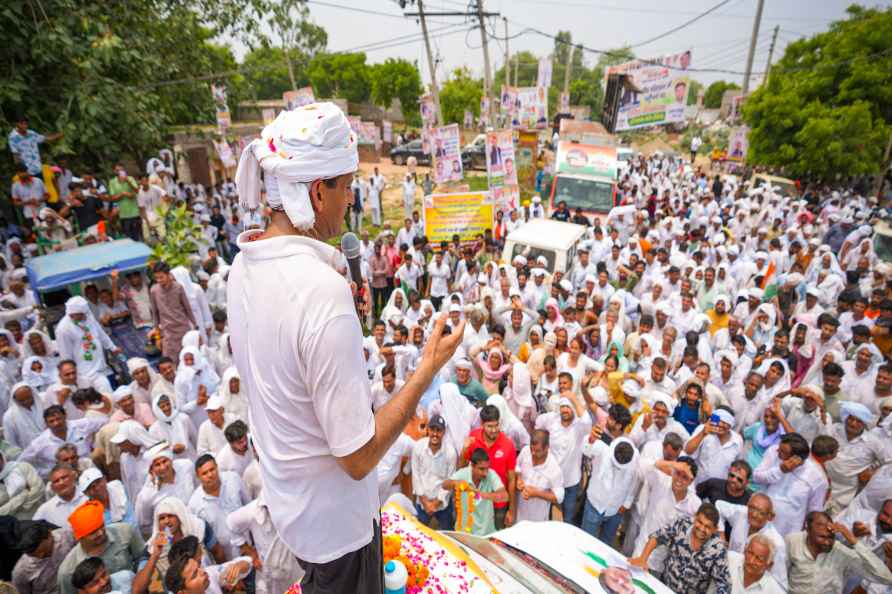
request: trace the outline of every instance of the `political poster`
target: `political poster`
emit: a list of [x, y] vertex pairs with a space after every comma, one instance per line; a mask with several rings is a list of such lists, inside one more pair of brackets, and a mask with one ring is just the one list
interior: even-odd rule
[[380, 130], [375, 122], [361, 122], [359, 141], [360, 143], [369, 144], [373, 144], [376, 148], [381, 146], [381, 135]]
[[479, 124], [484, 127], [489, 126], [490, 106], [490, 98], [487, 96], [482, 96], [480, 102], [480, 111]]
[[427, 155], [431, 155], [431, 126], [427, 125], [424, 125], [421, 130], [422, 152]]
[[520, 204], [520, 191], [518, 185], [507, 185], [503, 186], [498, 186], [490, 188], [490, 195], [495, 208], [506, 212], [516, 209]]
[[236, 159], [230, 146], [224, 139], [220, 141], [214, 141], [214, 145], [219, 158], [225, 168], [235, 168], [237, 165]]
[[745, 126], [740, 126], [731, 130], [729, 137], [728, 152], [727, 158], [731, 161], [745, 161], [748, 150], [748, 135], [749, 129]]
[[688, 69], [691, 62], [691, 52], [687, 51], [654, 60], [635, 60], [607, 68], [605, 72], [605, 89], [607, 78], [610, 74], [625, 74], [629, 76], [634, 88], [624, 88], [617, 115], [616, 130], [620, 131], [665, 124], [683, 122], [689, 87]]
[[436, 109], [432, 95], [424, 95], [419, 99], [421, 116], [423, 124], [432, 126], [437, 123]]
[[348, 115], [347, 119], [351, 129], [355, 135], [358, 140], [361, 136], [361, 132], [362, 124], [360, 116], [352, 116]]
[[552, 76], [552, 61], [551, 56], [546, 56], [539, 59], [538, 68], [537, 81], [536, 86], [547, 88], [551, 86]]
[[458, 124], [450, 124], [449, 126], [431, 128], [431, 144], [434, 169], [434, 180], [437, 184], [461, 180], [463, 176], [463, 171], [460, 150], [460, 132]]
[[492, 229], [494, 208], [492, 201], [487, 192], [463, 192], [447, 194], [432, 194], [423, 198], [423, 213], [424, 233], [432, 245], [438, 245], [442, 241], [451, 242], [453, 235], [457, 234], [461, 241], [472, 241], [487, 229]]
[[548, 126], [547, 113], [547, 89], [543, 87], [521, 87], [516, 89], [516, 108], [512, 115], [512, 126], [516, 128], [529, 129], [544, 129]]
[[221, 83], [212, 83], [210, 86], [216, 114], [216, 120], [218, 131], [221, 135], [226, 133], [231, 124], [231, 119], [227, 101], [227, 90], [225, 85]]
[[311, 104], [316, 102], [312, 87], [307, 86], [297, 90], [287, 91], [283, 93], [283, 99], [285, 103], [285, 110], [291, 110], [306, 105]]
[[277, 116], [275, 108], [262, 108], [262, 120], [264, 125], [267, 125], [273, 122]]
[[491, 182], [496, 180], [504, 184], [517, 184], [513, 135], [513, 130], [499, 130], [487, 133], [486, 138], [486, 158], [487, 172]]
[[383, 141], [387, 143], [393, 143], [393, 131], [392, 122], [388, 120], [382, 120], [382, 131]]
[[469, 110], [464, 110], [464, 128], [468, 129], [473, 127], [473, 113]]
[[593, 176], [612, 179], [616, 179], [618, 168], [617, 152], [615, 147], [581, 144], [562, 140], [558, 145], [556, 157], [556, 169], [557, 173]]
[[517, 172], [518, 184], [528, 195], [535, 190], [536, 164], [538, 157], [538, 133], [534, 131], [521, 131], [518, 135], [517, 146], [515, 152], [515, 164]]
[[570, 98], [569, 93], [562, 92], [560, 95], [560, 104], [559, 113], [565, 114], [570, 113]]
[[507, 116], [513, 116], [517, 108], [517, 88], [504, 85], [502, 84], [500, 98], [500, 114]]

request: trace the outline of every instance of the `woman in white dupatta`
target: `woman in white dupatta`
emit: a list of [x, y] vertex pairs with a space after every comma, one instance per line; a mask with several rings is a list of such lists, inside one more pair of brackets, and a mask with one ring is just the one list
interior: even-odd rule
[[200, 285], [193, 282], [188, 270], [185, 267], [179, 266], [172, 269], [170, 272], [178, 283], [182, 286], [185, 292], [195, 319], [199, 326], [199, 331], [206, 344], [208, 340], [207, 329], [213, 327], [213, 320], [209, 305], [205, 294]]
[[232, 366], [225, 371], [219, 386], [219, 394], [223, 399], [223, 406], [226, 413], [235, 419], [239, 419], [248, 424], [248, 406], [246, 397], [244, 393], [241, 389], [240, 375], [236, 367]]
[[197, 441], [197, 433], [195, 428], [187, 415], [179, 410], [175, 403], [165, 394], [157, 394], [153, 400], [152, 409], [156, 420], [149, 429], [149, 434], [158, 441], [165, 441], [171, 445], [171, 449], [175, 457], [191, 460], [195, 459], [195, 448]]
[[174, 387], [176, 394], [177, 406], [188, 415], [195, 427], [200, 427], [201, 423], [208, 418], [204, 406], [205, 402], [218, 388], [220, 379], [216, 372], [196, 347], [186, 347], [181, 350], [179, 357], [179, 364], [174, 381]]
[[38, 404], [36, 391], [27, 382], [19, 382], [13, 386], [10, 392], [11, 397], [8, 409], [3, 415], [2, 422], [5, 441], [14, 446], [23, 449], [38, 437], [46, 428], [42, 413], [42, 407]]

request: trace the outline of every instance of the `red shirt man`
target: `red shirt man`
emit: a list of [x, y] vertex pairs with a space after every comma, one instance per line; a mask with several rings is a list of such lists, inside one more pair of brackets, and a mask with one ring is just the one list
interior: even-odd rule
[[[480, 412], [482, 427], [471, 431], [465, 443], [465, 447], [462, 454], [464, 463], [468, 462], [473, 451], [479, 448], [484, 449], [490, 457], [490, 468], [496, 472], [508, 490], [510, 496], [508, 502], [494, 503], [496, 510], [505, 510], [506, 505], [513, 519], [514, 501], [513, 495], [517, 452], [511, 439], [500, 430], [500, 415], [496, 406], [488, 405], [482, 408]], [[497, 528], [501, 529], [504, 526], [498, 526], [501, 514], [497, 511]], [[510, 525], [511, 521], [506, 518], [505, 524]]]

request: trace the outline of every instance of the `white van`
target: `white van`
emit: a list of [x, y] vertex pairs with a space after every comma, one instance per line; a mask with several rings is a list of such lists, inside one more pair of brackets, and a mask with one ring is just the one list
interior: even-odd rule
[[503, 250], [502, 259], [504, 263], [510, 264], [515, 256], [522, 255], [531, 263], [530, 268], [535, 267], [532, 262], [540, 256], [544, 256], [548, 263], [546, 268], [549, 273], [559, 270], [566, 276], [571, 270], [579, 243], [585, 238], [586, 230], [585, 226], [548, 219], [533, 219], [508, 234]]

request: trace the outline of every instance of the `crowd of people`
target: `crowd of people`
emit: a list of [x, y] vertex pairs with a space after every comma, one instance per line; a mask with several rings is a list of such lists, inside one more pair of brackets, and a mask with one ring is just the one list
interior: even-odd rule
[[[379, 206], [361, 240], [362, 272], [369, 283], [363, 347], [373, 410], [384, 406], [412, 376], [438, 315], [448, 316], [447, 332], [462, 330], [462, 345], [424, 394], [414, 419], [377, 467], [379, 503], [395, 500], [430, 527], [485, 535], [522, 521], [558, 520], [574, 524], [658, 576], [675, 593], [888, 593], [892, 584], [892, 281], [892, 268], [873, 253], [871, 221], [879, 212], [868, 198], [839, 189], [804, 188], [801, 196], [783, 195], [770, 186], [754, 188], [732, 176], [711, 179], [680, 160], [660, 156], [634, 159], [621, 183], [621, 205], [595, 218], [559, 205], [551, 217], [588, 226], [567, 273], [550, 269], [546, 256], [525, 251], [501, 262], [501, 239], [529, 219], [547, 216], [541, 200], [498, 217], [497, 227], [472, 242], [428, 243], [413, 199], [406, 201], [404, 221], [392, 227], [379, 210], [385, 181], [378, 172], [353, 186], [361, 216], [365, 195]], [[0, 530], [5, 544], [3, 567], [20, 594], [127, 592], [140, 594], [236, 591], [283, 593], [303, 572], [276, 532], [265, 502], [252, 426], [227, 328], [226, 282], [240, 230], [264, 225], [263, 213], [240, 209], [230, 181], [212, 189], [181, 185], [162, 164], [136, 181], [119, 165], [109, 184], [62, 169], [65, 187], [52, 202], [41, 181], [41, 157], [19, 147], [20, 174], [12, 191], [25, 222], [6, 238], [0, 340], [0, 456]], [[75, 233], [106, 223], [107, 231], [150, 242], [165, 234], [159, 204], [186, 203], [207, 236], [190, 269], [155, 262], [147, 274], [114, 275], [66, 301], [63, 319], [50, 329], [27, 283], [23, 265], [36, 253], [35, 236], [51, 237], [60, 250]], [[14, 133], [39, 142], [21, 121]], [[159, 352], [145, 351], [155, 337]]]

